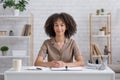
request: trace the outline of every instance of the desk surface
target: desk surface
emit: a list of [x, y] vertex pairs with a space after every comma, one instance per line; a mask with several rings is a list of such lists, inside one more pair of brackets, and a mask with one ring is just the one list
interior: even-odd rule
[[[4, 73], [5, 75], [5, 80], [38, 80], [38, 79], [45, 80], [51, 80], [49, 79], [54, 80], [66, 80], [64, 79], [69, 80], [80, 80], [78, 79], [85, 80], [115, 80], [115, 74], [108, 66], [105, 70], [89, 69], [85, 68], [87, 67], [82, 67], [82, 69], [77, 71], [51, 71], [51, 69], [49, 68], [42, 67], [41, 66], [42, 70], [36, 70], [29, 67], [23, 67], [21, 71], [18, 72], [13, 70], [12, 68]], [[19, 78], [20, 76], [20, 79]]]
[[7, 73], [64, 73], [62, 72], [67, 73], [72, 73], [70, 72], [74, 73], [72, 72], [79, 73], [96, 73], [94, 74], [101, 73], [109, 73], [110, 74], [115, 72], [113, 71], [108, 67], [104, 70], [90, 69], [89, 69], [85, 67], [78, 67], [77, 66], [78, 70], [76, 69], [75, 71], [74, 68], [77, 68], [75, 67], [73, 67], [73, 69], [66, 71], [67, 70], [60, 69], [62, 70], [58, 69], [58, 72], [56, 69], [56, 71], [49, 69], [51, 68], [43, 67], [37, 67], [42, 69], [43, 70], [36, 69], [36, 67], [32, 66], [25, 66], [23, 67], [22, 67], [21, 71], [14, 71], [13, 68], [12, 68], [7, 71], [4, 72]]

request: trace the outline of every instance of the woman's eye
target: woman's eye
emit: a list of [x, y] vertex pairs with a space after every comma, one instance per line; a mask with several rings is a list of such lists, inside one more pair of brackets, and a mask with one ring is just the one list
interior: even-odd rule
[[59, 25], [54, 25], [57, 27]]
[[65, 24], [60, 25], [63, 27], [64, 25]]

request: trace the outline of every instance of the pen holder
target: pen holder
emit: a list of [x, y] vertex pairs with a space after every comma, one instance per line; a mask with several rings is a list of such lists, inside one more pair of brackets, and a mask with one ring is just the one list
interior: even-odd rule
[[102, 70], [106, 69], [106, 65], [107, 64], [103, 63], [98, 67], [98, 70]]

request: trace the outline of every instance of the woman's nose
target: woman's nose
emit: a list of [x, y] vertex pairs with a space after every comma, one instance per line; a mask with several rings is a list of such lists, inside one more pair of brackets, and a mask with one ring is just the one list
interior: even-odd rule
[[61, 26], [59, 24], [58, 29], [61, 29]]

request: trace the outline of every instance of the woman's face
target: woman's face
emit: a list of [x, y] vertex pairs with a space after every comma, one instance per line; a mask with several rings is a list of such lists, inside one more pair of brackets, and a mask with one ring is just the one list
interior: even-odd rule
[[54, 30], [56, 34], [56, 36], [64, 36], [66, 30], [66, 26], [64, 22], [60, 19], [56, 19], [58, 20], [54, 23]]

